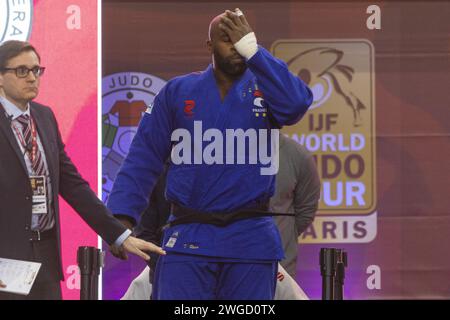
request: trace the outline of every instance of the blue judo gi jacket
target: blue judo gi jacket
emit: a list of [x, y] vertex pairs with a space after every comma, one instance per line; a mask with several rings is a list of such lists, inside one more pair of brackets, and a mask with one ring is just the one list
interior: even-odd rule
[[[107, 205], [114, 214], [128, 215], [138, 221], [141, 213], [147, 207], [149, 195], [162, 171], [165, 162], [172, 152], [172, 159], [167, 178], [166, 199], [182, 206], [208, 212], [228, 212], [254, 206], [257, 202], [268, 200], [274, 193], [275, 175], [262, 175], [260, 169], [267, 166], [260, 163], [250, 164], [247, 153], [248, 148], [242, 153], [235, 145], [234, 164], [227, 164], [228, 150], [226, 139], [227, 130], [270, 129], [294, 124], [300, 120], [312, 102], [312, 92], [299, 78], [290, 73], [285, 63], [260, 46], [257, 53], [247, 61], [247, 70], [233, 85], [222, 102], [211, 64], [205, 71], [177, 77], [169, 81], [157, 95], [143, 117], [126, 158], [116, 178]], [[258, 217], [234, 222], [226, 227], [195, 223], [174, 226], [166, 230], [163, 242], [165, 251], [227, 259], [250, 260], [281, 260], [284, 256], [279, 233], [271, 217]], [[191, 151], [174, 152], [180, 157], [191, 160], [181, 164], [174, 164], [173, 152], [181, 142], [192, 147]], [[224, 160], [210, 163], [201, 158], [206, 153]], [[212, 149], [211, 143], [217, 139], [223, 134], [222, 148]], [[205, 133], [199, 145], [194, 136]], [[247, 159], [244, 164], [237, 164], [238, 157]], [[182, 134], [173, 134], [174, 132], [191, 134], [191, 141]]]

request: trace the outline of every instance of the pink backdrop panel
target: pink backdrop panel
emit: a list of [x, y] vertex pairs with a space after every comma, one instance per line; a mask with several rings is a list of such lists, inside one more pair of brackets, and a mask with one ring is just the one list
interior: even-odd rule
[[[34, 0], [32, 31], [29, 41], [37, 48], [41, 56], [41, 64], [47, 68], [41, 83], [41, 92], [36, 101], [51, 107], [56, 114], [63, 140], [66, 144], [66, 150], [84, 178], [88, 181], [91, 187], [97, 192], [98, 167], [97, 162], [98, 157], [97, 146], [97, 0]], [[62, 248], [63, 266], [66, 280], [61, 284], [64, 299], [79, 299], [79, 273], [76, 266], [76, 254], [78, 246], [97, 246], [97, 236], [82, 220], [67, 203], [62, 200], [61, 205]]]

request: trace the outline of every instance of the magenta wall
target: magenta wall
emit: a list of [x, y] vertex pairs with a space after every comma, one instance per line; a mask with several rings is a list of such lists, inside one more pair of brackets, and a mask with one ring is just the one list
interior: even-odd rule
[[[36, 101], [51, 107], [57, 118], [63, 139], [66, 144], [66, 150], [84, 178], [88, 181], [92, 189], [97, 191], [98, 182], [98, 170], [97, 161], [98, 157], [97, 140], [97, 0], [35, 0], [34, 3], [31, 35], [29, 40], [37, 49], [41, 55], [42, 65], [46, 67], [46, 72], [41, 82], [41, 91]], [[76, 261], [76, 254], [78, 246], [97, 246], [97, 236], [61, 198], [61, 224], [63, 265], [66, 281], [61, 283], [64, 299], [79, 299], [79, 274]], [[81, 18], [79, 28], [72, 29], [72, 25], [77, 27], [77, 17]]]

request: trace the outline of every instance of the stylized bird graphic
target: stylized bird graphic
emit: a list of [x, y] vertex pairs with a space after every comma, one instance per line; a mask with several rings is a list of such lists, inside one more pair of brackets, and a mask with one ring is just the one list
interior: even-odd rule
[[308, 84], [313, 92], [314, 101], [311, 108], [317, 107], [324, 103], [329, 97], [334, 89], [345, 101], [348, 106], [351, 107], [353, 114], [353, 125], [357, 127], [362, 125], [361, 111], [367, 108], [357, 96], [352, 89], [352, 81], [355, 70], [347, 65], [339, 64], [344, 54], [341, 50], [328, 47], [319, 47], [302, 52], [290, 59], [287, 63], [291, 71], [299, 76], [304, 82]]

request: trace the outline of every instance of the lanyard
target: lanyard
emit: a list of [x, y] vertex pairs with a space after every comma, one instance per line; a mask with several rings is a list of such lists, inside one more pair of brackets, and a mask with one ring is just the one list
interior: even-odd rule
[[31, 130], [32, 138], [32, 145], [31, 150], [29, 150], [29, 146], [26, 144], [25, 139], [23, 135], [23, 132], [16, 127], [16, 125], [11, 122], [11, 124], [18, 137], [20, 142], [22, 146], [25, 150], [32, 164], [33, 162], [34, 164], [34, 159], [36, 158], [37, 150], [37, 136], [35, 124], [32, 117], [30, 115], [30, 123], [29, 125]]

